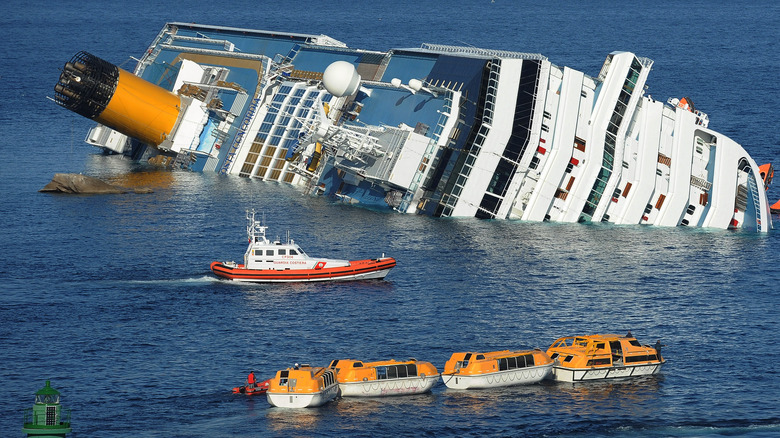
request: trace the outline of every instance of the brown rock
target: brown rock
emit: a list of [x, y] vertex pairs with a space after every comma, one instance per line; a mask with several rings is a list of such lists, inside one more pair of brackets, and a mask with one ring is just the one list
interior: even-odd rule
[[115, 194], [128, 193], [125, 189], [107, 183], [97, 178], [92, 177], [80, 174], [72, 174], [56, 173], [53, 178], [40, 192], [50, 192], [76, 194]]

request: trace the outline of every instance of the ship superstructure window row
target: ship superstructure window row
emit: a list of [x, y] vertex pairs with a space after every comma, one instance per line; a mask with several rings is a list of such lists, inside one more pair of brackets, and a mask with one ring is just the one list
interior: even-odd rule
[[617, 135], [624, 116], [641, 71], [642, 66], [635, 56], [617, 100], [610, 120], [608, 124], [604, 142], [604, 149], [602, 165], [583, 209], [580, 219], [582, 221], [590, 220], [598, 205], [609, 180], [612, 174], [614, 163], [615, 149], [617, 141]]
[[515, 174], [529, 143], [538, 89], [538, 82], [541, 65], [541, 61], [523, 61], [523, 65], [515, 108], [514, 122], [512, 132], [484, 196], [475, 217], [480, 218], [494, 218], [503, 201], [512, 178]]

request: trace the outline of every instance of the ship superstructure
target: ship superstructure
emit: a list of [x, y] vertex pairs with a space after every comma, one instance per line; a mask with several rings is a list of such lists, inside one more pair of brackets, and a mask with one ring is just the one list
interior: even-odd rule
[[657, 101], [644, 93], [653, 62], [628, 52], [609, 53], [597, 77], [554, 64], [540, 54], [430, 44], [384, 52], [348, 48], [346, 44], [323, 35], [285, 33], [168, 22], [149, 47], [132, 74], [83, 51], [66, 64], [55, 90], [57, 103], [100, 123], [88, 133], [86, 142], [110, 152], [157, 161], [171, 166], [305, 186], [313, 194], [329, 196], [343, 201], [439, 217], [467, 217], [567, 222], [605, 221], [620, 224], [679, 225], [769, 231], [772, 223], [764, 185], [757, 164], [737, 142], [708, 128], [709, 120], [688, 98]]

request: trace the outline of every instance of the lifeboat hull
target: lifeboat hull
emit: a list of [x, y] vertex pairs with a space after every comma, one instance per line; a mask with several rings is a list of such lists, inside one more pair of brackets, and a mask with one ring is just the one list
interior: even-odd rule
[[369, 279], [383, 279], [396, 264], [395, 258], [387, 257], [376, 259], [370, 259], [350, 262], [349, 266], [345, 266], [330, 268], [325, 267], [320, 269], [286, 269], [282, 270], [274, 269], [259, 270], [246, 268], [242, 265], [232, 265], [221, 262], [212, 262], [211, 269], [217, 276], [235, 281], [267, 283], [282, 282], [307, 282], [330, 281], [362, 280]]
[[538, 366], [521, 368], [475, 375], [466, 375], [456, 374], [442, 375], [442, 379], [447, 387], [453, 389], [480, 389], [504, 387], [510, 386], [531, 384], [536, 383], [548, 377], [551, 373], [553, 365], [551, 363]]
[[381, 380], [371, 380], [367, 381], [339, 383], [340, 392], [342, 397], [375, 397], [418, 394], [429, 392], [439, 379], [439, 375], [437, 375]]
[[339, 389], [339, 384], [334, 384], [322, 391], [314, 393], [275, 392], [266, 392], [267, 400], [272, 406], [286, 408], [297, 408], [318, 407], [332, 400], [337, 396]]
[[650, 363], [648, 364], [634, 365], [605, 367], [582, 369], [557, 366], [553, 367], [552, 380], [567, 382], [574, 382], [596, 380], [602, 380], [622, 378], [659, 374], [662, 363]]

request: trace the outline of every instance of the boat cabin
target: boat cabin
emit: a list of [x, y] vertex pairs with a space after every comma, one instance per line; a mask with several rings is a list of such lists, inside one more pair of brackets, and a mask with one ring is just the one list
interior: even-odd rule
[[335, 359], [330, 364], [328, 368], [336, 370], [339, 383], [382, 380], [399, 379], [411, 377], [421, 377], [438, 375], [438, 371], [431, 363], [412, 359], [405, 361], [399, 361], [391, 360], [371, 362], [365, 362], [354, 360], [341, 360]]
[[534, 350], [516, 351], [504, 350], [485, 353], [467, 352], [462, 352], [454, 353], [445, 365], [444, 374], [456, 373], [464, 375], [490, 373], [500, 371], [506, 371], [520, 368], [533, 367], [539, 365], [549, 364], [552, 360], [542, 351], [538, 349]]
[[275, 377], [271, 381], [268, 392], [275, 393], [315, 393], [323, 391], [336, 383], [336, 379], [334, 371], [323, 367], [312, 367], [308, 365], [290, 368], [278, 371]]
[[561, 338], [555, 341], [547, 351], [551, 358], [558, 361], [561, 366], [571, 368], [591, 368], [633, 365], [640, 365], [663, 362], [663, 359], [653, 347], [641, 345], [635, 338], [611, 334], [603, 335], [575, 336]]

